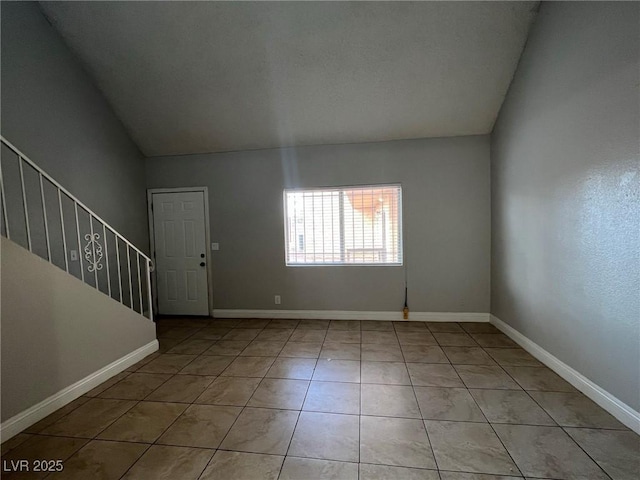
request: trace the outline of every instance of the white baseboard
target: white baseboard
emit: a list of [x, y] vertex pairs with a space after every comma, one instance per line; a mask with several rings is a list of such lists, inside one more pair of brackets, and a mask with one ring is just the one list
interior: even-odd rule
[[93, 373], [7, 420], [0, 425], [0, 440], [4, 442], [74, 400], [151, 354], [159, 349], [159, 342], [155, 340]]
[[633, 431], [640, 434], [640, 412], [636, 411], [613, 395], [599, 386], [522, 334], [492, 314], [490, 322], [517, 343], [524, 349], [600, 406]]
[[[251, 310], [229, 309], [213, 309], [214, 318], [259, 318], [282, 319], [321, 319], [344, 320], [369, 320], [392, 321], [403, 321], [403, 315], [401, 311], [344, 311], [322, 310]], [[489, 313], [447, 312], [410, 312], [408, 321], [453, 322], [490, 322]]]

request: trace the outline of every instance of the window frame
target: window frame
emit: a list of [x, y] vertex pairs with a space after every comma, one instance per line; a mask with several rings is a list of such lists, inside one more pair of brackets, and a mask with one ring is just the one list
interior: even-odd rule
[[[288, 267], [397, 267], [404, 267], [404, 233], [403, 210], [403, 191], [401, 183], [384, 183], [380, 184], [366, 184], [320, 187], [306, 187], [284, 188], [282, 196], [283, 202], [282, 208], [283, 214], [284, 246], [285, 266]], [[399, 192], [398, 199], [398, 243], [400, 262], [355, 263], [347, 262], [316, 262], [302, 263], [296, 262], [290, 263], [288, 259], [289, 255], [288, 248], [288, 238], [289, 230], [287, 193], [341, 191], [356, 189], [374, 189], [377, 188], [398, 188]], [[342, 223], [340, 228], [344, 228], [344, 223]]]

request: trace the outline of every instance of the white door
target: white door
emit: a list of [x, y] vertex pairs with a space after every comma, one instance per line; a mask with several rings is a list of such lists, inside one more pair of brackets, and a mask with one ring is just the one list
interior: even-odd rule
[[152, 199], [156, 277], [157, 285], [158, 313], [176, 315], [209, 315], [205, 223], [204, 192], [188, 192], [152, 193]]

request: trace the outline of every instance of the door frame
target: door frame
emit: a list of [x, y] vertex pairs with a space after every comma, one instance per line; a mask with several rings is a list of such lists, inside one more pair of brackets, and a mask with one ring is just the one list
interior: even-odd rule
[[205, 224], [205, 257], [207, 277], [208, 312], [210, 317], [213, 317], [213, 275], [210, 233], [209, 200], [208, 191], [208, 187], [204, 186], [194, 187], [159, 188], [147, 189], [147, 205], [148, 215], [151, 259], [154, 263], [154, 268], [152, 272], [152, 284], [153, 304], [157, 315], [159, 311], [158, 307], [157, 280], [155, 265], [156, 261], [155, 248], [154, 214], [152, 209], [153, 201], [153, 194], [168, 193], [203, 192]]

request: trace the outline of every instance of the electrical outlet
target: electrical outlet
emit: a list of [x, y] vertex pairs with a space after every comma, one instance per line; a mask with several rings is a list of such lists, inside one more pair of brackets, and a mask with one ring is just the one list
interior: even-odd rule
[[281, 296], [279, 295], [275, 295], [274, 300], [274, 301], [276, 305], [280, 305], [281, 303]]
[[70, 260], [73, 261], [78, 261], [78, 252], [75, 250], [70, 250]]

